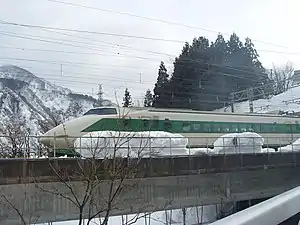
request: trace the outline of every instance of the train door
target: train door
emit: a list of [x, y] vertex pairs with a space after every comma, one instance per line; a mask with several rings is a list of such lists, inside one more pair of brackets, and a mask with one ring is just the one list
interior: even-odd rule
[[123, 127], [124, 130], [127, 131], [133, 131], [131, 125], [131, 117], [128, 115], [126, 115], [121, 118], [121, 119]]
[[163, 128], [164, 131], [168, 132], [172, 132], [172, 124], [169, 118], [165, 118]]
[[141, 130], [146, 131], [151, 131], [151, 116], [141, 116], [140, 119], [141, 119], [141, 123], [140, 124]]
[[289, 121], [287, 121], [283, 123], [289, 126], [288, 127], [286, 131], [287, 134], [286, 139], [285, 137], [283, 141], [285, 145], [287, 143], [290, 144], [294, 142], [294, 137], [293, 132], [294, 134], [293, 125], [292, 127], [293, 123]]

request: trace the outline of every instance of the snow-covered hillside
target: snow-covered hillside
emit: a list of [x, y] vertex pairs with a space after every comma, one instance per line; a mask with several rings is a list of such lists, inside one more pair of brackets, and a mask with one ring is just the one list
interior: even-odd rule
[[[260, 99], [253, 102], [254, 110], [254, 112], [261, 113], [266, 113], [280, 111], [289, 111], [300, 112], [300, 86], [296, 87], [294, 87], [283, 93], [272, 97], [269, 99]], [[245, 112], [249, 112], [249, 101], [244, 101], [246, 102], [236, 103], [234, 105], [234, 111], [237, 112], [241, 113]], [[228, 112], [232, 111], [230, 105], [229, 107], [223, 108], [214, 111], [223, 112]]]
[[[14, 126], [19, 123], [30, 132], [31, 135], [39, 134], [63, 121], [65, 121], [83, 114], [85, 112], [94, 106], [97, 100], [90, 96], [73, 93], [69, 89], [58, 86], [36, 76], [30, 72], [19, 67], [10, 65], [0, 67], [0, 126], [1, 124], [0, 135], [2, 135], [8, 126]], [[105, 101], [105, 105], [110, 105], [111, 101]]]

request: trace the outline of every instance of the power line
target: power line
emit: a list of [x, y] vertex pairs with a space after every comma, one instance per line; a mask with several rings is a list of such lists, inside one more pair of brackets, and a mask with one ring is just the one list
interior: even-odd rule
[[[135, 84], [133, 83], [140, 84], [152, 84], [153, 86], [153, 82], [145, 82], [139, 83], [141, 82], [137, 80], [127, 79], [128, 80], [113, 78], [115, 77], [109, 78], [107, 78], [102, 76], [98, 76], [99, 79], [102, 80], [106, 80], [112, 82], [129, 82]], [[79, 77], [64, 75], [63, 76], [51, 73], [39, 73], [39, 75], [51, 76], [52, 77], [68, 78], [79, 79], [83, 79], [87, 80], [87, 78], [91, 78], [96, 79], [96, 76], [91, 76]], [[65, 70], [64, 73], [66, 73]]]
[[[216, 97], [216, 100], [204, 100], [206, 101], [192, 99], [192, 101], [207, 103], [218, 103], [218, 104], [222, 103], [226, 104], [229, 102], [226, 98], [225, 102], [224, 100], [217, 100], [220, 99], [224, 99], [224, 98], [220, 93], [219, 95], [215, 94], [207, 94], [199, 92], [194, 92], [184, 93], [176, 91], [166, 91], [165, 94], [178, 94], [181, 96], [186, 96], [192, 97], [189, 95], [193, 94], [197, 94], [199, 96], [197, 97], [209, 96]], [[68, 83], [77, 83], [82, 85], [85, 84], [96, 84], [93, 82], [94, 83], [88, 82], [84, 82], [86, 81], [81, 82], [69, 80], [54, 79], [52, 78], [56, 75], [49, 74], [51, 75], [51, 79], [47, 78], [44, 78], [42, 79], [56, 81], [63, 83], [65, 82]], [[175, 99], [171, 99], [172, 102], [181, 101], [186, 101], [190, 98], [184, 98], [176, 96]], [[120, 88], [131, 87], [127, 85], [117, 85], [119, 86], [113, 85], [105, 85], [107, 86]], [[139, 87], [133, 87], [131, 88], [138, 89], [142, 89]], [[196, 97], [198, 96], [193, 96]]]
[[[49, 1], [71, 6], [81, 7], [82, 8], [95, 10], [105, 12], [111, 13], [128, 16], [142, 19], [164, 23], [169, 25], [173, 25], [187, 28], [200, 30], [208, 32], [213, 33], [228, 35], [230, 36], [231, 34], [214, 30], [210, 29], [203, 28], [201, 27], [184, 24], [175, 22], [169, 21], [153, 18], [142, 16], [134, 14], [127, 13], [118, 11], [109, 10], [101, 8], [84, 5], [77, 4], [73, 3], [55, 0], [47, 0]], [[291, 48], [285, 46], [263, 41], [256, 39], [251, 39], [254, 41], [262, 43], [267, 45], [271, 45], [284, 48]]]
[[[122, 47], [126, 49], [131, 49], [137, 51], [159, 55], [169, 56], [172, 57], [176, 57], [176, 55], [154, 51], [136, 48], [131, 46], [104, 41], [97, 40], [81, 36], [69, 34], [52, 30], [50, 30], [39, 28], [44, 31], [54, 33], [60, 34], [61, 35], [73, 37], [92, 41], [97, 42], [108, 44], [114, 46], [110, 48], [117, 47]], [[257, 51], [262, 52], [267, 52], [281, 54], [300, 55], [300, 52], [286, 52], [273, 50], [261, 49], [257, 49]], [[14, 37], [18, 37], [23, 38], [15, 35], [18, 35], [18, 33], [7, 32], [5, 31], [0, 31], [3, 35], [12, 34], [14, 34], [10, 36]], [[149, 59], [149, 58], [133, 56], [131, 55], [124, 55], [122, 52], [122, 55], [130, 57], [145, 59]], [[71, 40], [73, 41], [71, 42], [91, 45], [91, 43], [81, 42]], [[57, 44], [62, 44], [66, 45], [68, 44], [62, 43], [60, 43], [48, 41], [46, 42]], [[69, 40], [59, 39], [53, 39], [52, 37], [52, 40], [57, 40], [68, 41], [69, 43]], [[102, 45], [94, 45], [98, 47], [100, 46], [104, 47], [108, 47], [110, 46]], [[45, 38], [38, 36], [28, 35], [26, 36]], [[115, 55], [115, 52], [107, 52], [110, 53], [114, 53]], [[79, 47], [77, 46], [71, 45], [74, 47]], [[41, 41], [46, 41], [44, 40], [38, 40]], [[91, 50], [97, 50], [95, 49], [91, 48], [93, 49]], [[152, 59], [155, 60], [157, 59]]]
[[[38, 79], [42, 79], [48, 81], [48, 82], [51, 81], [70, 84], [68, 83], [75, 84], [80, 84], [80, 86], [87, 84], [96, 85], [95, 82], [81, 81], [72, 80], [68, 79], [61, 79], [67, 77], [73, 78], [75, 77], [67, 76], [63, 76], [63, 77], [57, 74], [42, 74], [51, 77], [38, 77]], [[168, 94], [179, 94], [182, 96], [189, 96], [192, 94], [197, 94], [203, 96], [209, 96], [221, 98], [221, 96], [216, 94], [209, 94], [196, 92], [192, 92], [186, 93], [178, 91], [166, 91], [163, 93]], [[137, 90], [146, 90], [142, 87], [138, 86], [133, 86], [126, 84], [115, 85], [107, 84], [103, 86], [105, 87], [120, 88], [126, 88], [126, 87]], [[81, 77], [81, 79], [85, 79], [83, 78]], [[213, 88], [211, 88], [213, 90], [215, 89]], [[209, 87], [207, 90], [210, 89]], [[137, 80], [136, 83], [138, 83]]]
[[[92, 68], [100, 70], [106, 70], [110, 71], [126, 73], [139, 74], [139, 72], [130, 71], [118, 70], [111, 69], [105, 68], [96, 67], [92, 67], [90, 66], [97, 65], [99, 64], [94, 64], [77, 62], [59, 61], [42, 60], [38, 59], [29, 59], [23, 58], [5, 57], [0, 57], [0, 60], [12, 60], [23, 61], [36, 62], [50, 64], [56, 64], [60, 65], [61, 64], [69, 66], [76, 67]], [[109, 66], [114, 66], [112, 65], [106, 65]], [[83, 65], [88, 65], [86, 66]]]
[[[25, 61], [43, 63], [52, 64], [56, 64], [60, 65], [63, 64], [68, 66], [75, 67], [92, 68], [100, 70], [106, 70], [116, 72], [126, 73], [139, 74], [140, 72], [127, 71], [121, 70], [117, 70], [105, 68], [95, 67], [91, 67], [90, 65], [99, 65], [97, 64], [92, 64], [76, 62], [58, 61], [43, 60], [37, 59], [16, 58], [12, 57], [0, 57], [0, 59], [9, 60]], [[238, 69], [221, 64], [216, 64], [204, 63], [198, 60], [184, 60], [184, 62], [192, 62], [208, 66], [210, 65], [215, 66], [219, 66], [217, 67], [232, 69], [230, 70], [251, 74], [257, 75], [261, 75], [261, 73], [257, 73], [246, 70], [244, 70]], [[218, 73], [225, 76], [232, 77], [240, 79], [256, 81], [253, 79], [239, 76], [221, 72], [213, 71], [214, 73]], [[174, 79], [189, 81], [188, 80], [195, 82], [195, 79], [171, 77]], [[183, 64], [183, 66], [187, 67], [194, 68], [194, 67]], [[177, 62], [181, 63], [181, 60]], [[204, 73], [207, 70], [203, 70]], [[88, 65], [89, 66], [86, 66], [84, 65]]]
[[154, 51], [142, 49], [139, 49], [134, 47], [122, 44], [118, 44], [101, 40], [97, 40], [85, 37], [72, 34], [65, 33], [57, 31], [51, 30], [41, 29], [44, 31], [52, 33], [55, 33], [66, 36], [73, 37], [86, 40], [90, 40], [94, 42], [98, 42], [107, 44], [112, 45], [115, 47], [122, 47], [126, 49], [130, 49], [138, 51], [150, 53], [158, 55], [173, 56], [175, 56], [170, 54]]
[[[25, 36], [17, 35], [11, 32], [1, 32], [0, 30], [0, 35], [4, 35], [7, 36], [20, 38], [24, 39], [37, 41], [49, 43], [54, 44], [58, 44], [68, 46], [80, 48], [84, 48], [94, 50], [100, 50], [96, 48], [92, 48], [87, 46], [82, 46], [66, 43], [54, 41], [43, 39], [37, 38], [33, 38], [27, 35], [27, 37]], [[113, 52], [109, 52], [107, 53], [111, 53]]]
[[[76, 81], [67, 79], [61, 80], [63, 79], [54, 78], [57, 77], [61, 78], [60, 76], [56, 75], [52, 75], [51, 78], [44, 77], [40, 79], [43, 79], [49, 81], [49, 80], [51, 81], [64, 83], [72, 83], [85, 85], [83, 84], [89, 84], [96, 85], [95, 82], [80, 81]], [[191, 92], [186, 93], [178, 91], [164, 91], [164, 94], [178, 94], [181, 96], [189, 96], [192, 94], [196, 94], [203, 97], [204, 96], [208, 96], [215, 97], [220, 99], [225, 98], [219, 94], [209, 94], [198, 92]], [[122, 88], [130, 88], [136, 90], [143, 90], [145, 89], [139, 86], [133, 86], [125, 84], [121, 85], [115, 85], [107, 84], [102, 86], [105, 86], [103, 87]], [[176, 99], [180, 99], [180, 97], [176, 96]], [[212, 88], [210, 88], [214, 90], [216, 89]], [[218, 102], [220, 101], [216, 101], [214, 102]], [[207, 91], [209, 89], [208, 87]]]
[[8, 25], [19, 26], [24, 27], [39, 28], [53, 30], [67, 31], [71, 32], [84, 33], [99, 35], [112, 36], [122, 37], [129, 38], [141, 39], [145, 40], [158, 41], [166, 42], [181, 43], [185, 43], [185, 41], [168, 39], [158, 38], [141, 36], [129, 35], [124, 34], [120, 34], [104, 32], [100, 32], [84, 30], [73, 29], [65, 28], [52, 27], [48, 26], [33, 25], [17, 23], [7, 22], [0, 20], [0, 23]]
[[119, 54], [113, 54], [111, 55], [98, 53], [88, 52], [83, 52], [65, 51], [61, 50], [43, 49], [36, 49], [19, 47], [5, 46], [0, 46], [0, 48], [9, 49], [20, 50], [25, 51], [29, 51], [46, 52], [61, 53], [65, 54], [69, 54], [88, 55], [102, 56], [109, 57], [119, 57], [139, 59], [155, 61], [158, 61], [158, 59], [151, 58], [145, 57], [136, 56], [130, 55], [123, 55], [123, 53]]
[[[33, 38], [15, 35], [16, 33], [9, 32], [1, 33], [1, 31], [0, 30], [0, 35], [7, 35], [13, 37], [23, 38], [31, 40], [41, 41], [50, 43], [59, 44], [75, 47], [92, 49], [93, 50], [99, 50], [97, 49], [88, 47], [84, 46], [85, 47], [72, 44], [70, 44], [54, 41], [45, 40], [41, 39], [37, 39]], [[283, 54], [300, 54], [300, 53], [296, 52], [284, 52], [268, 50], [261, 50], [261, 51], [278, 53]], [[144, 57], [134, 56], [128, 55], [121, 53], [122, 56], [144, 59], [155, 60], [157, 59], [152, 59]], [[172, 55], [151, 51], [147, 51], [146, 49], [146, 53], [147, 52], [155, 54], [159, 54], [163, 55], [172, 56]], [[103, 51], [106, 52], [116, 54], [117, 57], [118, 56], [121, 54], [109, 51]], [[76, 43], [80, 43], [87, 44], [86, 42], [74, 42]], [[69, 53], [72, 53], [71, 52], [60, 51], [60, 52]], [[41, 37], [39, 36], [34, 36], [30, 35], [28, 36], [35, 37]], [[52, 40], [61, 40], [63, 39], [53, 39], [52, 37]], [[39, 50], [33, 49], [30, 50], [37, 51]], [[103, 46], [102, 44], [102, 47], [110, 47], [108, 46]], [[43, 51], [50, 51], [48, 50], [40, 50]], [[68, 41], [69, 40], [62, 40], [64, 41]], [[139, 50], [141, 51], [145, 51], [145, 50]], [[89, 54], [87, 53], [82, 53], [85, 54]], [[63, 33], [61, 34], [65, 34], [65, 35], [67, 34]], [[137, 50], [136, 48], [133, 49]], [[174, 55], [173, 55], [174, 57], [176, 56]], [[79, 37], [82, 38], [84, 37]], [[73, 53], [74, 55], [74, 52], [72, 52]]]
[[[0, 58], [0, 59], [4, 59], [21, 61], [25, 61], [42, 63], [55, 64], [59, 65], [63, 64], [68, 66], [75, 67], [91, 68], [101, 70], [106, 70], [116, 72], [136, 74], [137, 75], [140, 73], [138, 72], [127, 71], [121, 70], [114, 70], [112, 69], [95, 67], [78, 65], [79, 64], [85, 64], [83, 63], [72, 62], [58, 61], [51, 61], [47, 60], [31, 59], [20, 58], [4, 57]], [[231, 70], [240, 72], [245, 73], [257, 75], [261, 75], [261, 73], [257, 73], [246, 70], [243, 70], [230, 67], [225, 65], [219, 64], [214, 64], [204, 63], [200, 61], [196, 60], [185, 60], [185, 62], [189, 62], [190, 61], [196, 63], [200, 63], [203, 65], [207, 65], [207, 66], [211, 65], [216, 66], [223, 68], [227, 68]], [[238, 79], [242, 79], [251, 81], [255, 81], [257, 80], [251, 78], [239, 76], [227, 73], [214, 71], [213, 72], [224, 76], [233, 77]], [[170, 78], [172, 79], [171, 80], [189, 81], [194, 82], [196, 81], [193, 79], [188, 78], [174, 77], [174, 76]], [[188, 66], [184, 64], [181, 66], [193, 68], [192, 66]], [[207, 70], [203, 70], [204, 73]], [[198, 78], [201, 79], [201, 77]]]
[[[117, 77], [113, 76], [103, 76], [98, 74], [82, 72], [73, 71], [69, 71], [64, 69], [64, 74], [72, 74], [72, 75], [76, 74], [80, 75], [84, 75], [84, 77], [68, 76], [73, 78], [75, 78], [73, 79], [93, 77], [93, 79], [98, 78], [102, 80], [112, 80], [128, 82], [138, 82], [137, 80], [122, 78]], [[60, 73], [60, 70], [51, 69], [47, 69], [47, 71], [55, 72], [53, 73], [49, 74], [42, 72], [43, 73], [37, 72], [33, 72], [33, 74], [44, 75], [50, 75], [52, 76]], [[141, 83], [148, 84], [153, 84], [153, 81], [146, 80]], [[33, 69], [33, 70], [37, 68], [30, 66], [26, 65], [22, 67], [24, 67]], [[63, 77], [69, 77], [65, 75], [64, 75]], [[44, 69], [43, 70], [44, 72]]]
[[[74, 41], [73, 40], [57, 39], [53, 38], [43, 39], [41, 39], [46, 37], [43, 37], [34, 35], [30, 35], [26, 34], [26, 35], [18, 33], [2, 31], [0, 31], [0, 35], [8, 36], [16, 38], [20, 38], [30, 40], [44, 42], [52, 44], [58, 44], [73, 47], [95, 50], [114, 54], [118, 56], [121, 55], [128, 57], [130, 57], [142, 59], [150, 59], [145, 57], [139, 56], [133, 56], [118, 52], [120, 51], [115, 52], [99, 49], [99, 47], [112, 48], [114, 48], [112, 46], [100, 45], [92, 44], [96, 47], [84, 46], [83, 46], [72, 44], [69, 43], [70, 42], [78, 43], [87, 45], [91, 45], [90, 43]], [[175, 55], [167, 54], [168, 53], [163, 53], [147, 50], [140, 50], [136, 48], [131, 47], [127, 47], [127, 48], [132, 49], [136, 51], [144, 52], [158, 55], [162, 55], [171, 57], [175, 57]], [[60, 42], [58, 41], [64, 41], [68, 42], [68, 43]], [[157, 59], [151, 58], [154, 60], [159, 60]], [[78, 36], [73, 36], [76, 37]]]

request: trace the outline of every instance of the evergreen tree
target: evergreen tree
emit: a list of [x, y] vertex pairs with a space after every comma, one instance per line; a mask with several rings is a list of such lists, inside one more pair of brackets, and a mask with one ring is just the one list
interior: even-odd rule
[[147, 107], [151, 107], [153, 103], [153, 97], [151, 91], [148, 89], [146, 92], [144, 100], [144, 106]]
[[199, 103], [201, 98], [200, 94], [203, 90], [202, 89], [202, 84], [207, 78], [203, 76], [204, 72], [208, 70], [208, 67], [210, 51], [209, 40], [204, 37], [199, 37], [198, 39], [194, 39], [192, 45], [185, 44], [179, 57], [175, 59], [173, 76], [170, 80], [170, 85], [172, 97], [169, 101], [171, 102], [171, 107], [180, 108], [200, 108]]
[[154, 88], [153, 105], [159, 107], [159, 106], [163, 107], [163, 106], [167, 105], [168, 100], [168, 96], [169, 96], [167, 87], [169, 80], [169, 76], [166, 68], [163, 61], [161, 61], [158, 71], [158, 76], [157, 81]]
[[190, 108], [204, 110], [212, 110], [216, 108], [223, 107], [224, 103], [228, 103], [231, 93], [253, 87], [263, 85], [269, 82], [268, 75], [264, 72], [264, 68], [259, 60], [259, 56], [250, 38], [246, 38], [244, 44], [240, 39], [234, 32], [227, 42], [220, 33], [214, 42], [210, 42], [206, 37], [194, 38], [192, 44], [185, 43], [182, 50], [181, 54], [175, 58], [174, 65], [174, 70], [170, 79], [164, 79], [161, 75], [167, 72], [160, 64], [159, 76], [154, 89], [154, 106], [159, 107]]
[[127, 87], [125, 90], [125, 92], [123, 100], [123, 107], [131, 107], [132, 105], [132, 100], [131, 95]]

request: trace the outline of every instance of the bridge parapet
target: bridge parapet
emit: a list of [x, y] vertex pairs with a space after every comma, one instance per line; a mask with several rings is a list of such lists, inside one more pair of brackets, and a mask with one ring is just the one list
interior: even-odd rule
[[[118, 164], [125, 167], [131, 164], [135, 164], [135, 177], [141, 178], [152, 177], [158, 177], [217, 173], [221, 173], [233, 171], [252, 170], [265, 170], [273, 168], [296, 167], [300, 166], [300, 152], [286, 152], [284, 153], [259, 153], [251, 154], [207, 155], [179, 156], [155, 158], [144, 158], [140, 159], [132, 158], [118, 158]], [[46, 182], [57, 181], [57, 175], [55, 169], [63, 171], [75, 181], [79, 171], [88, 170], [90, 161], [89, 159], [75, 158], [46, 158], [41, 159], [0, 159], [0, 185], [34, 182]], [[107, 176], [106, 172], [113, 159], [94, 159], [93, 162], [97, 165], [99, 172], [99, 178], [103, 179]]]

